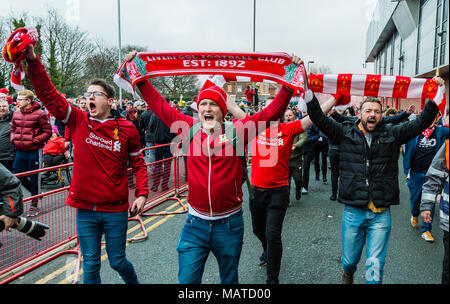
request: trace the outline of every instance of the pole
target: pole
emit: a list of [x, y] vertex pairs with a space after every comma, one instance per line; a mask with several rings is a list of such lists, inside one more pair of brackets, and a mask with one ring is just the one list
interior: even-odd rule
[[256, 0], [254, 0], [254, 6], [253, 27], [253, 52], [255, 52], [255, 41], [256, 31], [255, 33], [256, 25]]
[[[120, 5], [120, 0], [117, 0], [118, 16], [118, 65], [119, 67], [122, 63], [121, 58], [122, 57], [121, 52], [121, 24]], [[123, 106], [122, 95], [122, 90], [123, 89], [119, 88], [119, 101], [121, 106]]]

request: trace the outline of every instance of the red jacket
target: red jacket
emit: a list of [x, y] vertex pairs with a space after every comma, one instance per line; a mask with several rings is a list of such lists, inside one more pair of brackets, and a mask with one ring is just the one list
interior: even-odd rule
[[58, 137], [54, 139], [55, 140], [49, 139], [47, 142], [47, 143], [44, 148], [43, 151], [44, 154], [57, 155], [62, 154], [66, 151], [65, 146], [65, 142], [64, 138], [60, 137]]
[[248, 102], [253, 103], [253, 101], [254, 95], [255, 95], [257, 94], [253, 91], [251, 90], [247, 90], [243, 93], [246, 95], [247, 99]]
[[43, 147], [52, 134], [52, 130], [48, 116], [45, 112], [40, 109], [40, 103], [34, 102], [28, 110], [21, 109], [15, 112], [14, 112], [11, 125], [10, 139], [16, 150], [23, 151], [32, 151], [37, 150]]
[[[218, 217], [230, 214], [240, 209], [243, 201], [242, 184], [244, 180], [244, 175], [242, 159], [237, 155], [232, 146], [231, 142], [224, 137], [224, 130], [220, 133], [215, 133], [209, 136], [202, 130], [195, 135], [191, 142], [187, 159], [189, 195], [188, 200], [190, 207], [201, 215], [208, 217]], [[256, 132], [250, 132], [244, 127], [246, 122], [262, 122], [265, 130], [268, 126], [268, 122], [277, 120], [283, 115], [292, 95], [291, 91], [283, 87], [272, 103], [268, 107], [252, 116], [248, 116], [241, 120], [234, 120], [233, 123], [240, 139], [242, 139], [245, 145], [256, 136]], [[149, 81], [138, 82], [138, 87], [149, 107], [167, 126], [171, 127], [172, 123], [177, 122], [184, 125], [184, 131], [188, 130], [195, 122], [193, 118], [178, 112], [170, 106], [154, 88]], [[184, 132], [180, 137], [184, 139]]]
[[55, 89], [40, 60], [28, 61], [29, 77], [38, 97], [52, 114], [68, 126], [72, 136], [73, 144], [76, 149], [73, 158], [73, 175], [66, 204], [75, 208], [107, 212], [126, 212], [129, 206], [128, 177], [127, 172], [128, 168], [127, 164], [128, 160], [136, 177], [136, 186], [135, 197], [142, 196], [148, 197], [148, 180], [147, 169], [140, 148], [140, 140], [138, 132], [132, 123], [122, 118], [111, 118], [101, 121], [89, 117], [88, 114], [77, 108], [69, 105], [65, 98]]
[[294, 137], [303, 132], [302, 123], [300, 119], [289, 123], [281, 123], [276, 127], [272, 127], [261, 133], [252, 143], [252, 153], [251, 184], [257, 187], [264, 188], [276, 188], [289, 185], [289, 159], [291, 155]]

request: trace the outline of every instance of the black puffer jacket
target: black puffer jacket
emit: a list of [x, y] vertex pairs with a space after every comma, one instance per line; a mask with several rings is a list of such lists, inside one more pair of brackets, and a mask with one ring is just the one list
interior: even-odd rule
[[7, 169], [1, 164], [0, 165], [0, 215], [5, 215], [12, 218], [16, 218], [23, 213], [23, 194], [21, 188], [21, 184], [18, 178], [16, 177]]
[[10, 135], [11, 125], [13, 114], [13, 112], [9, 112], [9, 114], [2, 118], [0, 118], [0, 160], [14, 160], [15, 154], [15, 150], [14, 146], [10, 141]]
[[356, 207], [366, 207], [371, 200], [377, 208], [399, 204], [398, 165], [400, 146], [426, 129], [434, 120], [439, 110], [433, 101], [428, 101], [422, 113], [415, 120], [400, 125], [384, 124], [380, 123], [372, 134], [372, 140], [369, 148], [364, 135], [358, 127], [359, 122], [355, 123], [345, 123], [341, 124], [324, 115], [315, 96], [312, 101], [308, 103], [308, 112], [314, 124], [339, 146], [340, 154], [340, 170], [339, 193], [338, 202]]

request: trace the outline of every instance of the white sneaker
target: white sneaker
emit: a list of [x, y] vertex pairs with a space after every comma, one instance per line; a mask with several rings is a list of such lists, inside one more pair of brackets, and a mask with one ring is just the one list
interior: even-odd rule
[[307, 194], [308, 192], [303, 186], [302, 189], [302, 194]]

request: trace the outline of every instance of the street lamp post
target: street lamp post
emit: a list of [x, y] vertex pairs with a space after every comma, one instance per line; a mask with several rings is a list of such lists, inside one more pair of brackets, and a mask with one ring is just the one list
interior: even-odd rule
[[[118, 65], [120, 68], [121, 62], [121, 24], [120, 5], [120, 0], [117, 0], [118, 14]], [[123, 106], [122, 97], [122, 90], [123, 89], [119, 88], [119, 97], [120, 105]]]
[[254, 0], [254, 6], [253, 27], [253, 52], [255, 52], [255, 44], [256, 28], [256, 0]]

